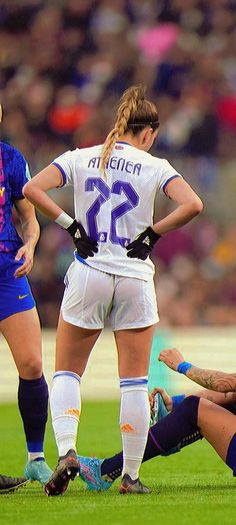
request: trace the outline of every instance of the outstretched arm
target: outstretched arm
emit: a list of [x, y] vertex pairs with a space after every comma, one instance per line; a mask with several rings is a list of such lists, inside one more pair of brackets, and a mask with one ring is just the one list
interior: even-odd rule
[[206, 369], [202, 369], [191, 364], [187, 367], [186, 371], [181, 371], [181, 364], [185, 363], [184, 357], [178, 350], [174, 349], [166, 349], [160, 353], [159, 360], [163, 362], [170, 368], [178, 372], [183, 373], [189, 378], [193, 381], [204, 387], [204, 388], [218, 392], [225, 393], [236, 392], [236, 374], [231, 373], [227, 373], [215, 370]]

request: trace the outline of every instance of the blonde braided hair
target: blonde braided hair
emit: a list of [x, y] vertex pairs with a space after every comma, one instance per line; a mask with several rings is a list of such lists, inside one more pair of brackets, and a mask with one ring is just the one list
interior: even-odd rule
[[132, 127], [132, 121], [139, 120], [144, 123], [145, 121], [148, 126], [148, 122], [154, 120], [158, 120], [157, 107], [153, 104], [145, 99], [146, 88], [143, 86], [132, 86], [125, 91], [121, 97], [117, 112], [117, 117], [114, 128], [110, 132], [107, 137], [103, 146], [101, 158], [101, 170], [106, 179], [106, 165], [108, 161], [115, 142], [128, 130], [130, 122], [130, 127], [135, 135], [135, 133]]

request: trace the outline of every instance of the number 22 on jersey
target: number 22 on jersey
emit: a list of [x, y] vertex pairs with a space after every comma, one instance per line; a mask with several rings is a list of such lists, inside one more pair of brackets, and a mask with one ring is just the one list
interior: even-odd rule
[[[120, 218], [138, 205], [139, 201], [139, 197], [131, 184], [127, 182], [118, 180], [114, 182], [110, 188], [106, 182], [103, 179], [95, 177], [89, 177], [85, 182], [85, 191], [89, 192], [98, 190], [99, 194], [86, 213], [89, 232], [89, 236], [101, 242], [107, 242], [109, 234], [109, 239], [112, 243], [120, 245], [124, 247], [131, 242], [129, 237], [119, 237], [117, 233], [117, 222]], [[126, 198], [123, 202], [111, 210], [110, 225], [109, 232], [105, 231], [101, 232], [98, 231], [97, 220], [98, 215], [103, 204], [110, 199], [112, 194], [122, 195], [123, 193]]]

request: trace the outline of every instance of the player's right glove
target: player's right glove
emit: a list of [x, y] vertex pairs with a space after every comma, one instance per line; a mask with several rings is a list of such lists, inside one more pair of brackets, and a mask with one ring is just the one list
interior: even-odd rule
[[72, 238], [78, 253], [81, 258], [86, 259], [88, 256], [93, 257], [94, 253], [98, 253], [98, 244], [96, 240], [88, 236], [82, 224], [75, 219], [71, 225], [67, 229]]
[[155, 244], [162, 236], [156, 233], [150, 226], [145, 231], [140, 234], [133, 242], [126, 246], [127, 252], [127, 256], [131, 258], [136, 258], [144, 260], [149, 256]]

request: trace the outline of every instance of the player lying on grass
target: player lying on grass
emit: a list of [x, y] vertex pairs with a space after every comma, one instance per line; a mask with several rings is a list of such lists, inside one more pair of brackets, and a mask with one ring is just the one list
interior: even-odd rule
[[[203, 390], [195, 395], [186, 396], [182, 395], [171, 398], [163, 389], [155, 389], [151, 396], [151, 404], [154, 421], [158, 416], [158, 421], [150, 428], [146, 448], [144, 454], [143, 462], [160, 455], [168, 455], [178, 451], [185, 446], [203, 437], [211, 444], [222, 459], [232, 470], [236, 476], [236, 392], [230, 391], [233, 384], [233, 378], [236, 391], [236, 376], [221, 372], [196, 369], [196, 376], [200, 385], [212, 388], [212, 383], [218, 390], [223, 387], [223, 381], [228, 381], [229, 389], [224, 388], [224, 394], [216, 391]], [[80, 466], [80, 475], [90, 490], [104, 490], [109, 488], [122, 471], [123, 460], [122, 451], [112, 457], [101, 460], [97, 458], [86, 458], [79, 456]], [[161, 353], [160, 358], [175, 369], [185, 361], [179, 352], [168, 350]], [[217, 382], [220, 377], [222, 382]]]

